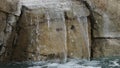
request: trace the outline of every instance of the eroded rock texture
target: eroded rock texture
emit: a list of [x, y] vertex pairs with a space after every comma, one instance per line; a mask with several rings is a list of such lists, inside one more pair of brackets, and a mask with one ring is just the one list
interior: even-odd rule
[[21, 10], [21, 5], [20, 0], [1, 0], [0, 5], [0, 9], [2, 12], [9, 13], [15, 15], [20, 15], [20, 10], [21, 12], [20, 8]]
[[96, 20], [94, 33], [94, 37], [120, 37], [120, 27], [119, 29], [120, 25], [120, 21], [119, 23], [120, 19], [120, 14], [119, 13], [120, 11], [119, 6], [120, 8], [120, 4], [119, 0], [100, 0], [102, 1], [98, 0], [92, 0], [94, 4], [93, 10], [94, 12], [94, 16]]
[[93, 29], [93, 38], [94, 40], [92, 45], [93, 55], [94, 57], [98, 57], [113, 56], [119, 56], [120, 52], [119, 54], [120, 48], [119, 50], [120, 45], [119, 41], [120, 35], [120, 12], [119, 14], [120, 10], [120, 1], [118, 0], [91, 0], [86, 2], [90, 4], [89, 5], [91, 8], [93, 15], [94, 19], [94, 23], [92, 24], [95, 24], [91, 26], [93, 26], [92, 31]]
[[1, 27], [0, 36], [0, 55], [1, 59], [0, 57], [1, 61], [5, 60], [6, 61], [10, 61], [10, 59], [11, 59], [14, 48], [14, 47], [16, 40], [16, 36], [15, 38], [16, 34], [16, 23], [17, 17], [13, 16], [15, 15], [8, 14], [1, 12], [0, 14], [1, 18], [0, 16], [1, 21], [0, 19], [1, 26], [0, 27]]
[[112, 56], [120, 56], [119, 50], [120, 52], [119, 47], [120, 49], [120, 40], [118, 39], [95, 39], [93, 46], [94, 44], [95, 46], [93, 52], [93, 56], [95, 57], [99, 57]]
[[[87, 16], [89, 16], [89, 11], [84, 4], [80, 1], [59, 0], [49, 1], [51, 0], [42, 1], [44, 0], [35, 0], [37, 1], [30, 0], [32, 1], [24, 0], [4, 0], [0, 3], [2, 4], [4, 4], [0, 6], [1, 13], [0, 14], [1, 24], [0, 22], [1, 28], [0, 33], [0, 37], [1, 53], [0, 51], [1, 58], [0, 56], [1, 60], [0, 61], [24, 61], [31, 60], [35, 61], [44, 60], [48, 60], [55, 59], [61, 61], [66, 61], [67, 59], [67, 57], [72, 58], [90, 58], [90, 36], [88, 32], [89, 31], [88, 29], [89, 25]], [[21, 7], [21, 11], [20, 9]]]
[[83, 58], [90, 59], [90, 57], [95, 57], [116, 56], [120, 56], [120, 44], [119, 40], [120, 34], [120, 27], [119, 29], [120, 24], [119, 19], [120, 21], [120, 8], [119, 10], [120, 5], [120, 1], [118, 0], [1, 0], [0, 5], [0, 61], [4, 62], [3, 61], [7, 62], [12, 61], [26, 61], [30, 60], [34, 61], [45, 60], [49, 60], [54, 59], [59, 61], [56, 62], [62, 61], [66, 61], [68, 57], [69, 58]]

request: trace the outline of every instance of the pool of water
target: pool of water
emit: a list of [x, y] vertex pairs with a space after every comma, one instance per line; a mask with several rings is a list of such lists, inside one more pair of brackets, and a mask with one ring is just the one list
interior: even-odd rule
[[0, 68], [120, 68], [120, 57], [110, 57], [108, 58], [104, 58], [94, 59], [91, 61], [84, 60], [74, 59], [67, 59], [69, 60], [65, 63], [61, 63], [49, 62], [50, 61], [45, 62], [41, 61], [37, 62], [20, 62], [22, 63], [18, 62], [5, 64], [0, 64]]

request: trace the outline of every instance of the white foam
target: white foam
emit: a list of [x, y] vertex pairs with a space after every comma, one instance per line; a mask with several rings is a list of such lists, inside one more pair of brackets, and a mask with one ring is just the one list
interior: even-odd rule
[[[101, 68], [101, 66], [97, 65], [101, 63], [97, 61], [92, 61], [82, 60], [78, 60], [72, 59], [68, 62], [63, 64], [55, 63], [49, 63], [45, 65], [41, 66], [37, 66], [29, 67], [27, 68], [43, 68], [41, 67], [50, 68]], [[80, 62], [82, 63], [79, 63]], [[89, 63], [89, 64], [88, 65], [88, 63]]]
[[116, 67], [114, 66], [120, 66], [119, 62], [118, 64], [119, 59], [117, 59], [113, 61], [109, 61], [113, 63], [112, 64], [108, 66]]
[[30, 68], [42, 68], [39, 66], [34, 66], [32, 67], [27, 67]]

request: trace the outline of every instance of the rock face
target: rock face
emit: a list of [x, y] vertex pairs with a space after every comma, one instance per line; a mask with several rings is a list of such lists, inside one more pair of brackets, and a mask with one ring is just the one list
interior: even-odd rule
[[26, 61], [30, 60], [34, 61], [49, 60], [53, 59], [65, 62], [68, 58], [81, 58], [90, 59], [90, 57], [94, 58], [95, 57], [116, 56], [120, 56], [119, 50], [120, 46], [119, 38], [120, 36], [120, 27], [119, 29], [120, 24], [119, 19], [120, 21], [120, 16], [119, 11], [120, 13], [119, 5], [120, 7], [120, 2], [117, 0], [79, 0], [81, 1], [75, 0], [1, 0], [0, 5], [0, 60], [1, 62], [6, 61], [4, 62], [15, 61]]
[[[90, 58], [90, 40], [89, 38], [90, 36], [88, 32], [89, 25], [87, 16], [89, 16], [89, 11], [81, 1], [58, 0], [51, 1], [49, 0], [44, 1], [42, 0], [34, 0], [36, 1], [30, 0], [32, 1], [25, 0], [13, 1], [15, 0], [9, 1], [11, 0], [4, 0], [2, 4], [6, 4], [2, 6], [3, 5], [0, 6], [1, 14], [1, 24], [2, 28], [0, 32], [1, 33], [0, 37], [1, 41], [1, 59], [0, 61], [21, 61], [34, 60], [32, 61], [47, 60], [56, 59], [63, 62], [67, 60], [67, 57], [72, 58]], [[22, 7], [21, 10], [21, 12], [20, 11], [20, 7]], [[18, 5], [19, 3], [19, 7], [17, 7]], [[15, 13], [16, 11], [17, 13], [17, 14]], [[21, 14], [19, 15], [20, 12]]]
[[99, 57], [112, 56], [120, 56], [119, 50], [120, 46], [120, 39], [95, 39], [94, 43], [93, 46], [94, 44], [93, 56], [95, 57]]
[[75, 58], [78, 57], [86, 58], [90, 57], [89, 44], [85, 44], [88, 43], [89, 43], [89, 37], [85, 37], [84, 35], [89, 36], [87, 34], [89, 33], [83, 31], [86, 31], [85, 28], [88, 28], [88, 24], [86, 16], [85, 18], [83, 18], [81, 17], [77, 19], [78, 18], [73, 17], [75, 16], [71, 14], [74, 14], [69, 11], [66, 12], [66, 18], [67, 16], [66, 20], [67, 30], [67, 43], [68, 47], [67, 45], [68, 49], [68, 56], [71, 57]]
[[120, 49], [119, 37], [120, 39], [120, 12], [119, 14], [120, 10], [120, 1], [118, 0], [90, 0], [92, 1], [87, 1], [88, 4], [89, 2], [90, 7], [91, 7], [94, 18], [94, 20], [95, 20], [93, 24], [94, 24], [93, 27], [95, 27], [91, 30], [93, 30], [93, 38], [94, 40], [92, 46], [93, 57], [98, 57], [113, 56], [118, 56], [120, 55], [119, 51], [120, 51], [119, 47]]
[[1, 0], [0, 5], [0, 9], [3, 13], [4, 12], [16, 15], [20, 15], [20, 13], [21, 5], [20, 0]]
[[[23, 57], [23, 60], [27, 60], [25, 59], [31, 60], [35, 60], [35, 61], [39, 60], [43, 60], [59, 58], [63, 59], [65, 55], [66, 52], [65, 47], [67, 46], [66, 43], [66, 26], [64, 21], [61, 17], [61, 16], [57, 18], [50, 19], [49, 22], [48, 22], [46, 14], [44, 10], [45, 9], [39, 9], [33, 10], [35, 9], [29, 10], [24, 9], [23, 14], [22, 14], [18, 24], [20, 29], [19, 31], [18, 40], [16, 44], [17, 44], [16, 48], [15, 49], [14, 55], [15, 55], [13, 59], [17, 60], [19, 59], [20, 61]], [[52, 12], [49, 16], [54, 14], [56, 15], [54, 16], [58, 15], [54, 13], [52, 14]], [[19, 55], [16, 54], [20, 53], [19, 54]], [[59, 13], [58, 11], [57, 13]], [[60, 13], [61, 15], [61, 12]], [[27, 55], [29, 56], [26, 56]]]
[[120, 25], [120, 21], [119, 23], [120, 19], [120, 12], [119, 14], [120, 10], [119, 8], [120, 6], [120, 1], [116, 0], [109, 0], [111, 1], [105, 0], [100, 0], [102, 1], [96, 0], [92, 0], [93, 4], [94, 2], [93, 12], [94, 10], [94, 15], [96, 22], [94, 27], [95, 27], [94, 33], [94, 37], [120, 37], [120, 27], [119, 29]]

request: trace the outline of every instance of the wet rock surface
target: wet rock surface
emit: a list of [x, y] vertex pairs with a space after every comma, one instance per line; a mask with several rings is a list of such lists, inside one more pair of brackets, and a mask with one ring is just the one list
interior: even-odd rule
[[65, 63], [57, 63], [46, 61], [48, 62], [21, 62], [23, 63], [18, 62], [14, 63], [16, 62], [12, 63], [4, 64], [0, 64], [0, 67], [5, 68], [119, 68], [120, 66], [120, 58], [118, 57], [111, 57], [107, 58], [101, 58], [94, 60], [90, 61], [86, 60], [72, 59], [67, 59], [69, 60]]
[[120, 2], [117, 0], [79, 0], [81, 1], [75, 0], [1, 0], [0, 5], [0, 61], [6, 61], [4, 62], [11, 61], [27, 61], [31, 60], [36, 61], [41, 61], [53, 59], [59, 60], [55, 62], [63, 62], [67, 61], [67, 58], [79, 58], [84, 59], [82, 58], [88, 59], [96, 57], [115, 56], [120, 56], [120, 44], [119, 40], [120, 34], [120, 27], [119, 29], [120, 24], [119, 19], [120, 21], [120, 16], [119, 11], [120, 13], [119, 5], [120, 7]]
[[119, 42], [120, 30], [119, 26], [120, 28], [120, 10], [119, 8], [120, 4], [119, 0], [90, 0], [92, 1], [87, 1], [88, 4], [89, 2], [89, 8], [91, 5], [91, 10], [94, 18], [92, 30], [93, 34], [92, 33], [93, 38], [94, 42], [93, 40], [92, 48], [93, 56], [96, 57], [112, 56], [119, 56], [119, 51], [120, 51], [119, 47], [120, 43]]
[[94, 27], [93, 32], [94, 30], [94, 37], [112, 37], [112, 38], [116, 37], [120, 37], [120, 27], [119, 29], [120, 25], [120, 21], [119, 23], [120, 19], [120, 12], [119, 14], [120, 10], [119, 8], [120, 6], [120, 1], [118, 0], [91, 0], [91, 8], [93, 12], [93, 15], [95, 19]]
[[108, 56], [106, 57], [111, 56], [119, 56], [120, 55], [119, 50], [120, 46], [120, 42], [119, 41], [120, 39], [96, 39], [94, 42], [93, 47], [94, 48], [93, 52], [93, 56], [96, 57], [103, 57]]
[[[89, 53], [90, 48], [89, 44], [85, 44], [88, 43], [89, 43], [89, 37], [86, 37], [82, 34], [89, 36], [89, 35], [86, 31], [88, 31], [88, 27], [87, 16], [89, 15], [89, 11], [81, 1], [77, 1], [59, 0], [50, 1], [46, 0], [47, 1], [39, 0], [32, 1], [24, 0], [15, 1], [13, 0], [5, 0], [1, 2], [3, 3], [1, 4], [5, 4], [0, 6], [1, 13], [1, 33], [5, 33], [6, 34], [1, 34], [1, 38], [2, 40], [2, 37], [5, 37], [5, 39], [1, 41], [1, 61], [21, 61], [32, 60], [36, 61], [45, 60], [58, 59], [59, 61], [57, 62], [64, 61], [62, 62], [66, 61], [68, 56], [72, 58], [89, 58], [90, 56], [90, 51]], [[70, 16], [71, 20], [70, 20], [66, 18]], [[5, 15], [6, 20], [2, 19]], [[71, 13], [67, 13], [67, 11], [73, 12]], [[4, 44], [2, 41], [5, 41]], [[17, 14], [14, 12], [18, 12]], [[84, 30], [84, 26], [86, 30]], [[83, 33], [79, 31], [83, 31]], [[70, 38], [70, 41], [66, 41], [69, 40]], [[73, 21], [73, 22], [71, 21], [72, 19]], [[85, 22], [86, 24], [86, 25], [84, 24]], [[2, 36], [2, 35], [4, 35], [6, 36]], [[5, 23], [3, 22], [6, 21]], [[72, 55], [69, 54], [74, 54]], [[21, 7], [21, 11], [20, 9]], [[3, 15], [2, 13], [3, 11]], [[72, 17], [71, 15], [72, 13]], [[71, 35], [71, 39], [70, 37]]]
[[22, 6], [21, 7], [20, 0], [1, 0], [0, 5], [0, 9], [2, 12], [9, 13], [15, 15], [20, 15], [20, 11], [22, 10], [20, 10]]

